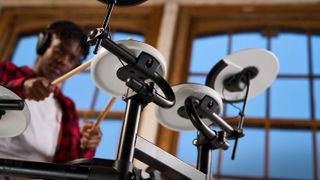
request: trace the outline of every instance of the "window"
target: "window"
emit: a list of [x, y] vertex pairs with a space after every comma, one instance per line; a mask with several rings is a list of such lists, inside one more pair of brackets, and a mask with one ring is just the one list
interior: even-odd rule
[[[236, 158], [233, 162], [231, 156], [234, 141], [229, 141], [230, 147], [227, 151], [213, 150], [212, 171], [214, 178], [221, 179], [279, 179], [319, 179], [319, 150], [318, 130], [319, 110], [319, 64], [320, 60], [319, 53], [319, 26], [311, 26], [314, 13], [301, 17], [300, 22], [295, 22], [297, 7], [269, 6], [217, 6], [215, 7], [186, 7], [182, 8], [178, 22], [177, 39], [175, 47], [180, 48], [172, 53], [174, 61], [171, 66], [184, 64], [182, 68], [174, 68], [175, 76], [169, 78], [173, 84], [188, 82], [204, 83], [208, 72], [219, 60], [227, 55], [240, 50], [250, 48], [262, 48], [270, 50], [278, 57], [280, 65], [280, 72], [270, 88], [258, 96], [248, 101], [244, 125], [245, 137], [239, 140]], [[197, 153], [195, 147], [190, 144], [196, 136], [196, 131], [179, 132], [179, 137], [177, 145], [177, 157], [189, 163], [196, 164]], [[241, 103], [225, 104], [223, 118], [230, 118], [238, 115]], [[304, 12], [314, 8], [314, 12], [320, 7], [307, 7], [303, 6], [297, 11]], [[233, 126], [237, 126], [238, 120], [232, 119], [227, 121]], [[301, 19], [305, 22], [311, 22], [306, 26], [300, 26]], [[189, 24], [180, 28], [179, 24]], [[176, 73], [181, 69], [180, 76]], [[250, 12], [246, 12], [250, 8]]]
[[[310, 82], [313, 80], [307, 76], [310, 72], [308, 66], [308, 49], [313, 47], [308, 47], [307, 39], [308, 35], [286, 32], [282, 32], [277, 36], [270, 38], [272, 50], [278, 57], [281, 69], [279, 73], [279, 78], [275, 80], [269, 91], [268, 101], [265, 92], [249, 101], [246, 114], [246, 118], [262, 118], [267, 118], [267, 107], [270, 108], [270, 119], [299, 120], [303, 119], [307, 125], [312, 116], [311, 111], [310, 102]], [[306, 132], [308, 135], [295, 135], [302, 133], [287, 129], [288, 133], [279, 132], [271, 130], [270, 135], [270, 157], [269, 161], [270, 169], [269, 176], [273, 178], [312, 178], [312, 139], [311, 132]], [[203, 84], [207, 74], [210, 69], [209, 64], [213, 67], [215, 63], [227, 55], [227, 49], [231, 49], [231, 53], [240, 50], [250, 48], [267, 48], [267, 38], [256, 32], [240, 33], [225, 35], [216, 35], [205, 37], [195, 38], [192, 47], [190, 69], [188, 81]], [[236, 160], [232, 161], [230, 159], [233, 141], [230, 141], [230, 149], [222, 153], [221, 170], [221, 175], [232, 176], [242, 176], [263, 177], [263, 165], [265, 150], [264, 138], [265, 134], [263, 129], [250, 130], [245, 128], [246, 135], [240, 142]], [[180, 136], [178, 147], [178, 157], [190, 163], [196, 164], [197, 151], [195, 147], [190, 147], [190, 143], [196, 137], [194, 132], [182, 132]], [[226, 105], [225, 113], [226, 119], [238, 115], [243, 103], [235, 103]], [[290, 157], [302, 157], [307, 159], [303, 159], [295, 158], [290, 160]], [[228, 41], [232, 41], [231, 47], [227, 47]], [[213, 159], [212, 163], [216, 165], [217, 159]], [[285, 170], [279, 170], [279, 166], [284, 167]], [[283, 133], [287, 139], [281, 138]], [[213, 168], [211, 172], [215, 173], [216, 169]], [[314, 87], [313, 92], [318, 92]], [[270, 102], [269, 107], [265, 102]], [[301, 147], [300, 150], [293, 147]], [[278, 165], [279, 161], [284, 164]], [[179, 151], [183, 149], [183, 154]], [[290, 53], [292, 49], [294, 53]]]

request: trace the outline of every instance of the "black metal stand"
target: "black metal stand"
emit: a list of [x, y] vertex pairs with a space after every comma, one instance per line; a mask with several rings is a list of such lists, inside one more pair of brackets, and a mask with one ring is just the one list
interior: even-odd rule
[[198, 146], [197, 147], [198, 154], [197, 159], [197, 169], [206, 174], [207, 175], [207, 179], [210, 179], [211, 175], [211, 162], [212, 150], [213, 148], [209, 141], [208, 143], [205, 137], [202, 133], [199, 133], [197, 137], [197, 140], [195, 140], [194, 145]]
[[[234, 160], [238, 139], [238, 138], [244, 136], [242, 129], [244, 120], [244, 114], [246, 107], [250, 86], [250, 78], [251, 78], [257, 75], [251, 69], [247, 69], [249, 70], [244, 71], [235, 77], [233, 77], [225, 82], [230, 82], [228, 86], [235, 90], [239, 90], [238, 85], [240, 88], [239, 84], [243, 84], [244, 88], [246, 88], [246, 92], [242, 109], [240, 113], [240, 120], [237, 129], [234, 129], [214, 112], [216, 111], [215, 107], [216, 107], [214, 100], [210, 97], [206, 95], [201, 100], [195, 97], [191, 96], [186, 99], [184, 106], [185, 112], [180, 114], [181, 116], [189, 118], [193, 124], [199, 131], [197, 138], [194, 143], [197, 147], [198, 152], [197, 163], [197, 169], [206, 174], [208, 179], [212, 178], [211, 177], [211, 158], [212, 152], [210, 151], [218, 148], [227, 149], [229, 146], [226, 139], [235, 139], [235, 143], [231, 159]], [[203, 118], [208, 118], [215, 124], [219, 126], [222, 130], [217, 133], [212, 130], [201, 121], [200, 116]]]
[[[184, 104], [185, 112], [193, 124], [199, 131], [199, 133], [196, 140], [194, 140], [194, 145], [196, 145], [198, 150], [197, 165], [197, 169], [206, 174], [208, 180], [212, 179], [211, 178], [211, 162], [212, 150], [220, 148], [224, 149], [228, 149], [229, 145], [227, 142], [226, 136], [231, 137], [235, 134], [233, 128], [217, 115], [215, 113], [216, 109], [214, 100], [210, 96], [205, 96], [200, 100], [195, 97], [191, 96], [186, 99]], [[216, 132], [212, 130], [206, 125], [201, 121], [200, 116], [204, 118], [208, 118], [210, 119], [224, 131]]]
[[[50, 163], [4, 159], [0, 159], [0, 174], [11, 176], [34, 178], [56, 179], [58, 180], [65, 179], [94, 180], [117, 179], [121, 180], [126, 179], [141, 179], [141, 171], [134, 170], [132, 163], [137, 132], [139, 122], [143, 104], [144, 101], [140, 100], [138, 94], [128, 98], [127, 102], [126, 113], [122, 130], [117, 160], [89, 159], [82, 159], [76, 160], [67, 165]], [[6, 110], [22, 110], [24, 103], [22, 100], [0, 100], [0, 110], [4, 112]]]
[[24, 101], [22, 100], [6, 99], [0, 99], [0, 121], [3, 115], [5, 115], [6, 111], [9, 110], [23, 110], [24, 106]]
[[22, 161], [16, 160], [0, 159], [0, 172], [5, 175], [12, 176], [24, 177], [33, 178], [58, 179], [89, 179], [90, 170], [89, 167], [72, 165], [67, 165], [48, 163]]
[[200, 171], [186, 163], [182, 161], [158, 147], [142, 138], [137, 136], [135, 147], [135, 151], [134, 156], [141, 161], [148, 165], [152, 168], [160, 171], [162, 175], [163, 175], [169, 178], [164, 178], [162, 179], [183, 180], [189, 179], [194, 180], [206, 180], [206, 174]]
[[24, 101], [22, 100], [6, 99], [0, 99], [0, 110], [22, 110], [24, 107]]
[[122, 128], [121, 133], [117, 156], [117, 160], [121, 163], [119, 180], [120, 179], [127, 179], [130, 167], [132, 167], [133, 158], [134, 152], [135, 142], [137, 134], [138, 124], [139, 126], [140, 115], [143, 108], [143, 106], [142, 102], [139, 98], [138, 96], [131, 96], [127, 101], [127, 103], [125, 117]]

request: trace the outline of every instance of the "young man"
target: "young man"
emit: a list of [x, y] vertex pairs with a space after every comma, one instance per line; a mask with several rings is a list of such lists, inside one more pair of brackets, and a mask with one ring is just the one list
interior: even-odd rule
[[62, 94], [61, 90], [57, 87], [54, 87], [49, 83], [81, 64], [81, 62], [88, 54], [88, 46], [86, 43], [86, 36], [78, 26], [69, 21], [57, 21], [52, 24], [42, 33], [39, 36], [37, 47], [37, 56], [35, 65], [31, 68], [27, 67], [18, 67], [8, 61], [4, 61], [0, 62], [0, 84], [10, 89], [22, 98], [25, 99], [31, 114], [31, 120], [25, 131], [21, 135], [10, 138], [0, 138], [0, 158], [47, 162], [64, 163], [75, 159], [92, 157], [101, 139], [101, 134], [100, 130], [91, 131], [92, 123], [85, 123], [79, 131], [79, 120], [75, 106], [72, 100]]

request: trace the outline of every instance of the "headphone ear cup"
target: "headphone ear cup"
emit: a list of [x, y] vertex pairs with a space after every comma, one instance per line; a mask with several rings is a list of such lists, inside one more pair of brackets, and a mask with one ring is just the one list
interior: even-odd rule
[[45, 31], [43, 32], [41, 32], [38, 36], [38, 40], [36, 50], [38, 55], [43, 55], [48, 47], [49, 47], [51, 39], [51, 33], [49, 33]]

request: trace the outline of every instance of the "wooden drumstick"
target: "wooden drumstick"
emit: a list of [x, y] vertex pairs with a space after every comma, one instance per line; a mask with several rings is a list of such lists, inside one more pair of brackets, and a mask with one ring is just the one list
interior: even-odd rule
[[74, 75], [82, 71], [91, 65], [92, 60], [88, 60], [88, 61], [83, 64], [82, 64], [76, 68], [67, 73], [62, 76], [51, 82], [51, 85], [55, 86], [60, 83], [64, 81]]
[[93, 125], [91, 129], [91, 132], [95, 130], [97, 129], [95, 128], [98, 128], [100, 124], [105, 117], [109, 111], [114, 102], [115, 102], [116, 98], [117, 97], [112, 97], [108, 104], [106, 106], [102, 113], [100, 114], [96, 121]]

